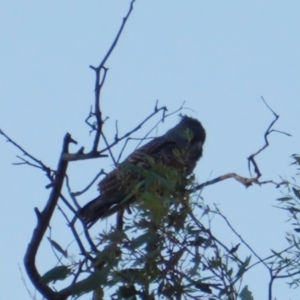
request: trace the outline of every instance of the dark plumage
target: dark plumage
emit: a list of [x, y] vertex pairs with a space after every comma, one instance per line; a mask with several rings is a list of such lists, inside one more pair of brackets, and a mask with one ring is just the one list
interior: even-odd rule
[[[127, 169], [129, 164], [148, 169], [152, 168], [149, 160], [152, 159], [155, 163], [159, 163], [172, 168], [176, 168], [184, 178], [192, 173], [198, 161], [202, 155], [202, 149], [206, 135], [205, 131], [200, 122], [196, 119], [184, 115], [178, 124], [163, 135], [152, 140], [132, 153], [115, 169], [107, 175], [104, 179], [100, 181], [99, 186], [100, 195], [95, 199], [91, 201], [87, 204], [79, 211], [79, 215], [85, 224], [89, 227], [93, 225], [98, 219], [109, 216], [118, 211], [122, 210], [135, 200], [133, 197], [128, 199], [130, 185], [130, 181], [135, 182], [142, 179], [140, 173], [131, 169]], [[180, 160], [177, 153], [181, 153]]]

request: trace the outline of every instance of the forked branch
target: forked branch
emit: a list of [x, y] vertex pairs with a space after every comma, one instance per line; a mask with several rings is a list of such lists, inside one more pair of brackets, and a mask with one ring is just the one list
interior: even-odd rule
[[272, 129], [274, 125], [277, 121], [279, 119], [279, 115], [276, 114], [267, 103], [263, 97], [262, 98], [264, 103], [274, 116], [274, 120], [270, 123], [267, 129], [264, 134], [264, 138], [265, 144], [258, 150], [252, 154], [248, 158], [248, 167], [251, 175], [251, 165], [252, 163], [256, 176], [250, 177], [249, 178], [241, 176], [235, 173], [230, 173], [222, 175], [213, 179], [197, 185], [193, 187], [189, 190], [190, 194], [207, 186], [212, 185], [218, 182], [222, 181], [226, 179], [232, 178], [244, 185], [246, 188], [254, 184], [262, 185], [271, 183], [278, 187], [287, 183], [284, 181], [277, 183], [272, 180], [260, 181], [258, 180], [262, 175], [258, 166], [255, 160], [255, 157], [265, 150], [269, 145], [268, 137], [270, 133], [275, 132], [283, 134], [288, 136], [292, 136], [285, 132]]
[[96, 75], [95, 86], [95, 94], [94, 111], [92, 115], [96, 118], [96, 124], [91, 124], [87, 122], [95, 133], [94, 143], [92, 148], [91, 153], [97, 153], [98, 148], [103, 124], [102, 113], [100, 107], [101, 90], [105, 82], [106, 75], [109, 69], [105, 67], [105, 63], [112, 53], [117, 44], [127, 22], [133, 9], [133, 5], [136, 0], [131, 0], [130, 7], [126, 15], [123, 19], [122, 23], [118, 32], [115, 38], [108, 51], [101, 62], [99, 66], [97, 67], [90, 66], [90, 68], [94, 70]]

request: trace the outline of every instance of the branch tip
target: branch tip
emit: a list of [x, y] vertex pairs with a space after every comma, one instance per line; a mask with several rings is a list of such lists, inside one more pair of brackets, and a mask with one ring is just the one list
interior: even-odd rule
[[264, 103], [267, 107], [273, 114], [276, 118], [279, 118], [279, 115], [276, 114], [274, 110], [270, 107], [262, 95], [261, 98], [262, 99]]
[[54, 185], [53, 181], [52, 183], [50, 183], [44, 187], [47, 189], [52, 188]]
[[41, 216], [41, 214], [37, 207], [36, 208], [35, 206], [34, 211], [37, 217], [38, 221], [39, 222], [40, 222]]
[[79, 143], [77, 141], [70, 137], [70, 138], [69, 142], [77, 145]]

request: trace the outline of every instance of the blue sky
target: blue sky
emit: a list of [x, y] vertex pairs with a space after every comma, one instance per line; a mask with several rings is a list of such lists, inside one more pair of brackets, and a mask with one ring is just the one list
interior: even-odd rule
[[[151, 112], [157, 99], [171, 111], [176, 109], [185, 101], [186, 113], [201, 120], [207, 131], [207, 139], [203, 158], [194, 172], [200, 182], [230, 172], [248, 176], [246, 157], [263, 145], [263, 134], [273, 117], [261, 100], [262, 95], [281, 118], [274, 128], [291, 133], [292, 137], [276, 134], [270, 136], [271, 146], [258, 157], [263, 179], [279, 180], [279, 175], [288, 178], [296, 171], [290, 166], [290, 154], [299, 152], [300, 64], [299, 56], [300, 50], [300, 2], [295, 0], [287, 1], [179, 1], [137, 0], [131, 17], [116, 49], [106, 65], [109, 69], [101, 103], [104, 116], [110, 116], [105, 128], [108, 136], [113, 140], [115, 119], [119, 122], [120, 133], [125, 133]], [[1, 1], [0, 6], [0, 26], [1, 46], [0, 69], [0, 128], [31, 153], [52, 167], [56, 167], [64, 134], [68, 131], [82, 145], [89, 149], [92, 141], [84, 121], [93, 102], [94, 74], [88, 65], [98, 65], [113, 39], [128, 8], [128, 1]], [[48, 182], [42, 173], [27, 166], [11, 166], [19, 152], [1, 137], [1, 167], [0, 171], [2, 208], [0, 212], [1, 227], [0, 238], [3, 244], [0, 251], [2, 259], [0, 278], [2, 285], [0, 299], [30, 299], [22, 282], [18, 264], [22, 267], [23, 255], [36, 222], [33, 207], [43, 208], [49, 192], [44, 188]], [[272, 186], [244, 188], [232, 179], [204, 189], [202, 195], [209, 204], [217, 203], [245, 239], [263, 256], [268, 255], [270, 248], [279, 250], [285, 246], [284, 232], [290, 229], [285, 212], [272, 207], [281, 193]], [[75, 191], [83, 188], [100, 168], [112, 169], [112, 162], [107, 160], [72, 163], [73, 184]], [[261, 270], [259, 279], [254, 270], [247, 282], [256, 299], [265, 299], [267, 292], [267, 273]], [[296, 292], [280, 283], [275, 290], [278, 299], [296, 299]], [[38, 260], [43, 273], [52, 266], [52, 261], [43, 255], [49, 251], [45, 242]], [[159, 127], [159, 135], [179, 121], [175, 114]], [[97, 195], [96, 184], [88, 193], [78, 200], [83, 204]], [[66, 240], [66, 228], [58, 228], [53, 233], [60, 243]], [[64, 227], [64, 222], [58, 214], [54, 217]], [[215, 229], [226, 238], [221, 225]], [[150, 125], [142, 129], [140, 136], [149, 129]], [[242, 247], [241, 254], [247, 252]]]

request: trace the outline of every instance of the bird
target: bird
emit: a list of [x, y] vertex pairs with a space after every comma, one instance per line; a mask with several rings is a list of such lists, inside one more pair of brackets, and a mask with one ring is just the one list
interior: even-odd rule
[[99, 182], [98, 187], [100, 194], [93, 200], [89, 202], [79, 210], [79, 216], [88, 229], [99, 220], [110, 216], [115, 213], [123, 210], [136, 200], [133, 194], [130, 190], [135, 186], [131, 182], [142, 182], [143, 178], [141, 170], [151, 170], [155, 163], [177, 170], [182, 177], [185, 178], [192, 174], [198, 160], [202, 157], [203, 151], [203, 147], [206, 137], [206, 132], [200, 121], [194, 118], [184, 115], [176, 126], [170, 129], [163, 135], [154, 138], [144, 145], [137, 149], [113, 170], [109, 173]]

